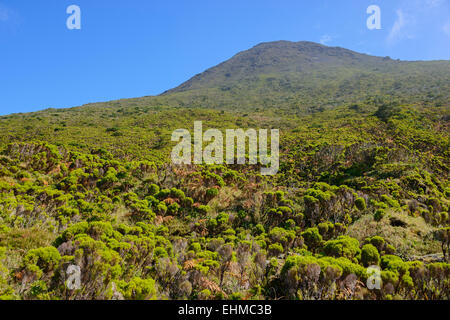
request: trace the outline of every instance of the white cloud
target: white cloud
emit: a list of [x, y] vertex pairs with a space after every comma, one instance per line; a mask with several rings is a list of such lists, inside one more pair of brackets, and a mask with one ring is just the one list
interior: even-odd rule
[[437, 7], [443, 4], [444, 2], [444, 0], [426, 0], [426, 4], [427, 6], [432, 8]]
[[444, 33], [450, 36], [450, 19], [443, 27], [443, 29]]
[[406, 13], [401, 9], [396, 10], [397, 18], [387, 37], [387, 41], [390, 45], [401, 39], [414, 39], [415, 35], [411, 32], [415, 24], [415, 17]]
[[443, 15], [447, 18], [445, 15], [449, 4], [448, 0], [403, 0], [396, 11], [396, 19], [389, 32], [386, 39], [387, 44], [392, 45], [401, 40], [408, 39], [414, 39], [417, 35], [422, 35], [426, 32], [443, 32], [447, 33], [448, 29], [447, 25], [443, 26], [437, 21], [441, 20]]
[[388, 36], [387, 40], [391, 43], [395, 41], [402, 36], [402, 29], [405, 27], [406, 23], [403, 11], [399, 8], [396, 12], [397, 14], [397, 18]]
[[323, 35], [320, 39], [320, 43], [324, 45], [325, 45], [332, 41], [332, 37], [328, 35]]

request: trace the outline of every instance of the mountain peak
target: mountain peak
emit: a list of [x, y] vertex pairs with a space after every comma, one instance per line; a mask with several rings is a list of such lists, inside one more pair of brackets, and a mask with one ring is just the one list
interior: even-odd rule
[[238, 53], [228, 60], [197, 75], [179, 86], [164, 93], [165, 94], [203, 88], [212, 88], [250, 80], [248, 79], [263, 75], [274, 75], [300, 73], [315, 69], [327, 67], [365, 65], [370, 65], [382, 61], [382, 58], [370, 56], [339, 47], [330, 47], [316, 43], [307, 41], [291, 42], [293, 41], [279, 40], [281, 41], [266, 42], [260, 43], [249, 49]]

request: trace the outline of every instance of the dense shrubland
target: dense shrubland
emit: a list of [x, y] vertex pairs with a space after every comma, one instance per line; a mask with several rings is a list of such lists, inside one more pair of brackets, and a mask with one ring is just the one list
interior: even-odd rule
[[[193, 109], [191, 113], [168, 107], [51, 110], [27, 115], [13, 115], [0, 119], [0, 297], [4, 299], [414, 299], [450, 299], [449, 228], [449, 168], [448, 109], [386, 102], [369, 101], [359, 106], [345, 105], [333, 110], [299, 117], [282, 113], [239, 113]], [[202, 120], [209, 127], [273, 127], [282, 129], [280, 171], [275, 177], [262, 177], [257, 166], [173, 166], [168, 160], [171, 130], [192, 127], [193, 119]], [[69, 290], [65, 284], [69, 265], [78, 265], [81, 271], [81, 290]], [[381, 289], [369, 290], [367, 266], [380, 267]]]

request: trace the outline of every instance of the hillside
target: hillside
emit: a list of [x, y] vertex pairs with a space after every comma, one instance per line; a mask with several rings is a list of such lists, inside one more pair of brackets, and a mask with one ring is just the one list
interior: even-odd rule
[[[450, 185], [448, 179], [450, 164], [450, 133], [449, 61], [407, 62], [365, 55], [340, 48], [332, 48], [313, 43], [280, 41], [260, 44], [160, 95], [91, 104], [71, 109], [50, 109], [28, 114], [17, 114], [0, 117], [0, 299], [342, 299], [450, 299], [449, 228]], [[276, 176], [260, 176], [259, 165], [197, 165], [175, 166], [170, 161], [172, 131], [180, 128], [193, 129], [193, 123], [200, 120], [206, 128], [280, 129], [280, 170]], [[73, 290], [66, 286], [68, 266], [78, 266], [81, 271], [80, 288]], [[381, 288], [373, 290], [368, 284], [368, 266], [378, 266]]]
[[279, 108], [302, 112], [334, 107], [340, 104], [356, 102], [377, 96], [381, 93], [407, 102], [428, 101], [449, 101], [450, 65], [449, 61], [412, 62], [393, 60], [388, 57], [374, 57], [338, 47], [331, 47], [309, 42], [297, 42], [279, 41], [260, 44], [246, 51], [239, 53], [230, 59], [196, 76], [177, 87], [164, 93], [168, 100], [179, 105], [193, 105], [206, 107], [235, 108]]

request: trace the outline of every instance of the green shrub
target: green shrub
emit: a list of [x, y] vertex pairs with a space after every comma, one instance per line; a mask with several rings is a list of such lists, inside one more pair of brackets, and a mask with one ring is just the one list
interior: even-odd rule
[[380, 261], [380, 255], [376, 247], [371, 244], [367, 244], [362, 247], [361, 252], [361, 261], [363, 265], [367, 267], [371, 265], [378, 265]]
[[224, 225], [228, 223], [229, 219], [229, 215], [223, 212], [221, 212], [221, 214], [220, 212], [216, 218], [218, 224], [220, 225]]
[[207, 205], [200, 205], [197, 209], [198, 213], [203, 214], [201, 215], [205, 215], [212, 209]]
[[327, 255], [337, 257], [345, 257], [349, 259], [352, 259], [358, 256], [361, 252], [359, 246], [359, 242], [357, 239], [346, 236], [340, 236], [335, 240], [330, 240], [325, 243], [323, 247], [323, 252]]
[[153, 196], [159, 193], [160, 189], [158, 185], [154, 184], [151, 184], [148, 189], [149, 195], [152, 195]]
[[382, 201], [386, 203], [390, 206], [395, 208], [399, 208], [400, 206], [397, 200], [392, 199], [392, 198], [387, 195], [382, 195], [381, 197]]
[[319, 232], [318, 228], [314, 227], [315, 228], [310, 228], [306, 230], [301, 234], [305, 241], [305, 243], [310, 250], [313, 251], [321, 245], [322, 241], [322, 237]]
[[178, 213], [179, 209], [180, 209], [180, 205], [179, 204], [175, 202], [175, 203], [170, 204], [167, 208], [167, 212], [170, 214], [174, 215], [174, 214]]
[[184, 200], [185, 198], [185, 193], [181, 190], [174, 188], [173, 187], [170, 191], [170, 195], [172, 198], [176, 198], [180, 200]]
[[157, 298], [157, 294], [155, 282], [152, 278], [146, 279], [142, 279], [138, 277], [133, 277], [129, 282], [121, 281], [118, 282], [118, 287], [123, 296], [127, 300], [153, 300]]
[[196, 242], [195, 242], [191, 244], [189, 248], [189, 250], [192, 250], [197, 253], [201, 251], [201, 247], [200, 243]]
[[366, 209], [366, 203], [364, 198], [360, 197], [358, 197], [355, 201], [355, 205], [357, 208], [357, 209], [361, 211]]
[[30, 250], [25, 256], [23, 260], [23, 267], [30, 271], [35, 272], [38, 278], [44, 273], [54, 270], [58, 264], [61, 259], [61, 257], [58, 251], [55, 247], [44, 247]]
[[211, 199], [212, 198], [216, 197], [219, 193], [219, 190], [216, 188], [209, 188], [211, 189], [207, 189], [206, 194], [207, 197]]
[[283, 253], [284, 251], [284, 250], [282, 245], [278, 243], [274, 243], [274, 244], [269, 245], [268, 250], [269, 254], [273, 256], [277, 256]]
[[385, 215], [385, 211], [382, 209], [377, 209], [375, 213], [374, 214], [374, 220], [377, 221], [377, 222], [382, 220]]
[[287, 244], [293, 240], [294, 240], [295, 236], [295, 232], [291, 230], [287, 230], [279, 227], [274, 227], [276, 228], [271, 229], [268, 235], [273, 242], [279, 242], [286, 245]]
[[265, 230], [263, 225], [261, 224], [257, 224], [253, 229], [255, 234], [257, 235], [261, 235], [261, 234], [265, 233]]

